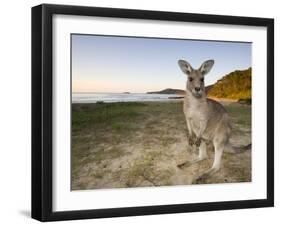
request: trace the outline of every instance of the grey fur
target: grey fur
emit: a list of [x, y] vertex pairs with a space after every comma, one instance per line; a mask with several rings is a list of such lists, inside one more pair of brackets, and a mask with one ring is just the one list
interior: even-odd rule
[[[193, 69], [189, 63], [183, 60], [179, 60], [178, 63], [182, 71], [187, 75], [186, 94], [183, 106], [183, 110], [186, 120], [189, 137], [189, 144], [196, 144], [199, 148], [199, 154], [197, 158], [188, 164], [192, 164], [208, 158], [206, 148], [206, 142], [212, 142], [215, 149], [215, 155], [212, 167], [206, 172], [198, 177], [197, 180], [200, 180], [216, 172], [220, 169], [223, 151], [227, 148], [232, 152], [239, 152], [239, 150], [249, 149], [251, 146], [243, 147], [233, 147], [229, 142], [232, 128], [230, 118], [225, 108], [219, 103], [206, 97], [204, 77], [211, 69], [214, 63], [214, 60], [205, 61], [198, 69]], [[180, 167], [187, 164], [185, 163], [178, 166]]]

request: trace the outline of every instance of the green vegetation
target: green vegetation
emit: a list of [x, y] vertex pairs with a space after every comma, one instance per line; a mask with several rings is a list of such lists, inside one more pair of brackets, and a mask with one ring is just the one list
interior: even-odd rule
[[[126, 103], [108, 103], [86, 104], [72, 104], [72, 189], [86, 189], [90, 187], [97, 187], [102, 186], [99, 181], [104, 180], [106, 176], [101, 174], [105, 173], [111, 176], [111, 180], [120, 183], [117, 187], [129, 187], [144, 183], [150, 185], [166, 185], [170, 183], [169, 178], [171, 174], [171, 169], [160, 169], [155, 166], [156, 160], [162, 157], [170, 158], [168, 147], [180, 141], [173, 133], [174, 129], [185, 135], [185, 122], [178, 125], [173, 124], [178, 121], [184, 122], [184, 116], [182, 112], [182, 102], [152, 102], [132, 103], [128, 102]], [[122, 159], [129, 157], [135, 159], [130, 162], [126, 162], [125, 167]], [[86, 185], [85, 180], [90, 180], [95, 185]], [[132, 150], [136, 145], [141, 150]], [[78, 179], [84, 177], [83, 182]], [[140, 156], [132, 157], [139, 154]], [[112, 162], [115, 163], [113, 168]], [[162, 151], [167, 149], [167, 152]]]
[[[157, 186], [183, 184], [192, 183], [185, 179], [199, 172], [197, 168], [191, 167], [185, 172], [178, 170], [176, 166], [176, 158], [182, 161], [187, 158], [192, 158], [194, 157], [188, 149], [188, 144], [186, 134], [186, 124], [182, 108], [182, 101], [173, 101], [169, 102], [113, 103], [83, 104], [72, 104], [72, 139], [71, 166], [72, 190], [83, 189], [106, 188], [152, 186]], [[251, 120], [251, 106], [234, 103], [225, 107], [230, 114], [233, 122], [235, 131], [242, 129], [247, 132], [242, 137], [250, 136]], [[244, 166], [242, 160], [237, 161], [233, 155], [225, 155], [225, 161], [234, 162], [239, 162], [239, 166], [234, 167], [241, 169], [237, 174], [238, 177], [226, 175], [227, 181], [249, 181], [251, 173], [250, 169], [249, 160], [250, 156], [246, 158], [248, 164]], [[199, 165], [196, 167], [205, 166], [207, 169], [212, 163], [212, 158]], [[212, 178], [208, 183], [222, 182], [224, 177]], [[196, 170], [196, 172], [190, 171], [189, 170]], [[238, 139], [240, 142], [242, 138]]]
[[246, 70], [239, 70], [232, 72], [216, 82], [211, 88], [208, 93], [209, 98], [210, 97], [222, 98], [237, 99], [244, 99], [246, 100], [251, 99], [251, 85], [252, 69], [250, 68]]
[[251, 107], [246, 105], [236, 106], [238, 105], [228, 105], [230, 106], [225, 106], [225, 107], [232, 119], [232, 122], [235, 124], [239, 125], [239, 127], [250, 127], [251, 125]]
[[[146, 104], [140, 103], [113, 103], [111, 104], [101, 103], [99, 104], [74, 104], [72, 114], [72, 128], [73, 132], [83, 129], [91, 128], [93, 126], [106, 126], [111, 125], [111, 129], [127, 129], [125, 128], [128, 124], [128, 122], [134, 121], [139, 115], [138, 110]], [[123, 123], [123, 127], [121, 126]]]

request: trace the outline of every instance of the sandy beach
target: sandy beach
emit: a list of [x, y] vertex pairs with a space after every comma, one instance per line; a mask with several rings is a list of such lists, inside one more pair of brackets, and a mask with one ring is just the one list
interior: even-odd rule
[[[209, 159], [182, 169], [176, 166], [185, 161], [191, 160], [196, 157], [197, 151], [188, 145], [185, 119], [182, 110], [182, 100], [174, 100], [176, 101], [158, 102], [103, 103], [95, 104], [72, 104], [72, 122], [71, 185], [71, 190], [91, 189], [137, 187], [179, 185], [188, 185], [193, 183], [194, 178], [211, 166], [214, 154], [212, 145], [208, 145], [208, 151]], [[220, 183], [247, 182], [251, 181], [251, 150], [238, 154], [224, 153], [221, 170], [211, 177], [201, 183]], [[238, 145], [251, 143], [251, 106], [228, 101], [225, 106], [232, 119], [234, 131], [231, 139], [231, 143]]]

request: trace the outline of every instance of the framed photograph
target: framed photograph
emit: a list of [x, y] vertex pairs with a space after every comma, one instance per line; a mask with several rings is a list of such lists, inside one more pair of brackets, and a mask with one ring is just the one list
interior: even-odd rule
[[274, 19], [152, 11], [43, 4], [32, 8], [32, 217], [41, 221], [47, 221], [187, 212], [265, 207], [274, 206]]

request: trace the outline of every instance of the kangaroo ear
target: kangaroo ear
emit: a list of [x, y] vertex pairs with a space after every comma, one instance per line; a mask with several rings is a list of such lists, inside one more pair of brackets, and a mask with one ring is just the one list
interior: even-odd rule
[[201, 71], [202, 75], [205, 75], [210, 71], [214, 64], [214, 60], [208, 60], [204, 62], [199, 69]]
[[190, 75], [190, 73], [191, 73], [193, 69], [189, 63], [187, 61], [183, 60], [179, 60], [178, 63], [180, 67], [183, 72], [184, 73], [188, 75]]

